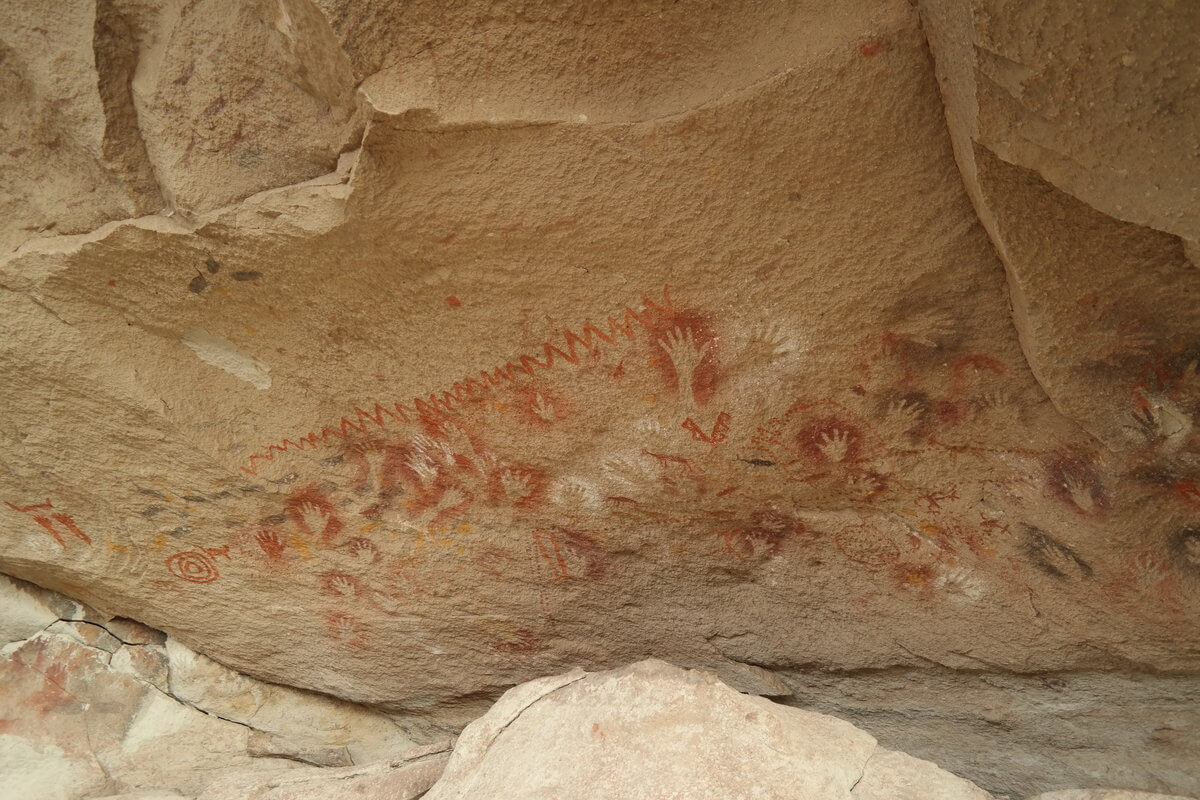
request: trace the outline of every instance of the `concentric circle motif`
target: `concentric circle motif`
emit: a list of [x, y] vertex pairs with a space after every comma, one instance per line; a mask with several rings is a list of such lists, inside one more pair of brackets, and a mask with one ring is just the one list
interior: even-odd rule
[[220, 576], [213, 559], [207, 553], [197, 550], [190, 550], [177, 553], [169, 557], [166, 561], [167, 568], [175, 576], [186, 581], [199, 584], [206, 584], [217, 580]]

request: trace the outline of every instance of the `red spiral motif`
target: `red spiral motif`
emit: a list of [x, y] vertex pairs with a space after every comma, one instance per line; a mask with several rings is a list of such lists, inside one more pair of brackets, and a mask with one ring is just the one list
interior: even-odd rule
[[213, 558], [208, 554], [199, 550], [189, 550], [177, 553], [169, 557], [166, 561], [167, 568], [175, 576], [185, 581], [200, 584], [206, 584], [217, 580], [220, 576]]

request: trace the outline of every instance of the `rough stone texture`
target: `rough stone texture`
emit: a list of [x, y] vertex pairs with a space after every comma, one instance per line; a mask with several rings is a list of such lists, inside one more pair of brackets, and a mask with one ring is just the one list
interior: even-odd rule
[[836, 716], [872, 733], [883, 746], [928, 759], [998, 795], [1020, 798], [1048, 790], [1090, 786], [1128, 786], [1200, 796], [1197, 766], [1200, 762], [1200, 681], [1189, 675], [1166, 676], [1134, 672], [1093, 670], [1022, 675], [986, 670], [968, 671], [931, 667], [838, 673], [819, 670], [780, 673], [777, 678], [788, 687], [775, 695], [780, 702]]
[[[448, 745], [441, 749], [425, 751], [415, 750], [398, 759], [360, 766], [336, 769], [313, 767], [297, 767], [283, 771], [268, 771], [226, 770], [195, 796], [164, 790], [145, 790], [106, 796], [100, 800], [323, 800], [352, 797], [356, 800], [414, 800], [424, 794], [440, 776], [449, 758]], [[46, 790], [51, 781], [33, 787], [35, 794], [22, 797], [53, 797]]]
[[[371, 0], [142, 2], [26, 2], [1, 9], [0, 332], [0, 570], [92, 604], [94, 619], [26, 605], [3, 622], [11, 641], [48, 640], [90, 670], [115, 667], [130, 692], [191, 692], [185, 674], [240, 674], [398, 711], [423, 739], [460, 728], [509, 685], [576, 666], [607, 667], [653, 655], [714, 671], [739, 689], [852, 711], [888, 745], [939, 761], [997, 793], [1022, 794], [1088, 784], [1200, 794], [1194, 705], [1200, 650], [1200, 410], [1196, 250], [1195, 4], [1146, 3], [1126, 12], [999, 0], [792, 2], [388, 3]], [[293, 701], [235, 676], [202, 696], [232, 720], [275, 719]], [[109, 618], [135, 619], [171, 637], [146, 649], [204, 654], [176, 670], [135, 661]], [[338, 764], [337, 745], [265, 731], [238, 749]], [[996, 711], [1048, 681], [1071, 687], [1068, 709], [1052, 697], [1013, 716]], [[930, 686], [963, 689], [964, 708], [931, 697]], [[1007, 750], [988, 729], [995, 718], [1017, 731]]]
[[120, 125], [118, 112], [98, 78], [97, 52], [93, 46], [100, 34], [94, 3], [84, 0], [5, 3], [0, 14], [0, 170], [0, 252], [7, 253], [23, 241], [37, 235], [84, 233], [108, 221], [156, 211], [163, 207], [151, 175], [128, 174], [111, 161], [112, 149], [127, 150], [138, 141], [127, 136], [137, 130]]
[[682, 670], [659, 661], [646, 661], [619, 670], [587, 674], [580, 671], [519, 686], [504, 695], [489, 712], [464, 730], [440, 780], [425, 796], [426, 800], [460, 800], [483, 797], [505, 800], [544, 798], [730, 798], [855, 798], [859, 800], [988, 800], [992, 795], [928, 762], [879, 748], [872, 736], [841, 720], [774, 704], [765, 699], [739, 694], [709, 674]]
[[1193, 423], [1198, 403], [1196, 338], [1200, 331], [1195, 264], [1200, 226], [1200, 64], [1192, 56], [1200, 42], [1200, 7], [1193, 3], [1100, 4], [1030, 4], [1006, 0], [922, 0], [920, 7], [938, 69], [949, 128], [968, 192], [1007, 269], [1016, 325], [1031, 368], [1055, 406], [1121, 457], [1113, 467], [1194, 503], [1199, 472]]
[[1079, 789], [1045, 793], [1030, 800], [1177, 800], [1172, 796], [1143, 792], [1107, 789]]
[[329, 172], [346, 146], [362, 133], [350, 67], [325, 19], [308, 0], [219, 1], [146, 3], [139, 0], [29, 0], [0, 8], [0, 109], [4, 116], [0, 144], [0, 254], [40, 235], [86, 233], [108, 222], [160, 211], [187, 216], [217, 208], [268, 188], [286, 185]]
[[1163, 231], [1194, 242], [1200, 241], [1200, 127], [1200, 67], [1193, 55], [1200, 42], [1200, 8], [1191, 3], [1165, 2], [1137, 4], [1095, 3], [1072, 6], [1004, 0], [921, 0], [920, 7], [945, 86], [952, 132], [966, 135], [1006, 162], [1036, 172], [1042, 179], [1110, 217]]
[[[69, 611], [82, 619], [55, 619], [39, 630], [4, 647], [0, 670], [0, 796], [7, 798], [76, 798], [129, 790], [160, 790], [196, 794], [221, 775], [234, 771], [251, 783], [255, 774], [300, 770], [298, 762], [319, 763], [312, 754], [341, 754], [337, 766], [390, 758], [409, 749], [409, 740], [394, 722], [377, 713], [344, 702], [254, 681], [225, 669], [140, 626], [121, 620], [107, 621], [94, 610], [77, 607]], [[20, 610], [35, 607], [64, 609], [66, 599], [49, 597], [50, 593], [0, 577], [0, 608]], [[124, 642], [113, 634], [141, 634]]]
[[421, 756], [411, 756], [407, 759], [342, 769], [300, 769], [266, 778], [250, 775], [235, 775], [214, 781], [196, 800], [325, 800], [329, 798], [354, 798], [358, 800], [412, 800], [423, 795], [441, 775], [449, 758], [449, 752], [439, 752]]

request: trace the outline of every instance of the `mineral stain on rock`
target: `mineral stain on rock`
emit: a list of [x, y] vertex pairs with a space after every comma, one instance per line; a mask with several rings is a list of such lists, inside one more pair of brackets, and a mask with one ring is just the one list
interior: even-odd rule
[[229, 341], [200, 329], [191, 329], [180, 338], [181, 342], [203, 361], [224, 371], [260, 390], [269, 389], [271, 385], [270, 368], [267, 364], [244, 353]]
[[[0, 374], [0, 570], [96, 602], [0, 596], [0, 710], [0, 788], [33, 799], [26, 774], [54, 784], [44, 794], [71, 800], [163, 787], [194, 797], [225, 764], [296, 773], [350, 760], [346, 781], [374, 780], [338, 721], [296, 698], [356, 710], [387, 730], [426, 739], [456, 733], [512, 686], [500, 709], [524, 708], [538, 677], [659, 657], [712, 670], [743, 691], [817, 705], [1014, 800], [1071, 784], [1200, 793], [1200, 536], [1200, 317], [1197, 44], [1200, 4], [963, 0], [488, 2], [321, 0], [0, 3]], [[248, 676], [212, 670], [226, 703], [185, 692], [203, 661], [177, 644], [92, 648], [109, 612], [155, 624]], [[884, 754], [835, 771], [837, 797], [870, 798]], [[589, 747], [617, 747], [621, 725], [579, 717]], [[303, 724], [289, 726], [266, 700], [285, 688]], [[585, 774], [589, 764], [543, 756], [542, 773]], [[674, 673], [670, 686], [697, 688], [698, 677]]]

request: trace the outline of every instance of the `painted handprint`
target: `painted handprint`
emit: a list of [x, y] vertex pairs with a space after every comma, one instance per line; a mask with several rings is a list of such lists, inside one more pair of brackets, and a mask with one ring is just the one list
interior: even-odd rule
[[746, 360], [758, 363], [771, 363], [784, 358], [796, 352], [798, 348], [793, 339], [780, 328], [778, 324], [773, 322], [768, 324], [754, 327], [751, 332], [746, 354]]
[[602, 469], [611, 489], [615, 492], [622, 493], [635, 492], [649, 488], [657, 478], [657, 474], [652, 465], [648, 461], [630, 456], [620, 456], [608, 459], [603, 464]]
[[255, 539], [261, 549], [269, 560], [276, 561], [282, 558], [283, 553], [286, 548], [286, 540], [283, 534], [276, 530], [268, 528], [264, 528], [255, 534]]
[[858, 473], [846, 478], [846, 488], [851, 495], [864, 500], [869, 499], [883, 490], [884, 486], [883, 480], [877, 475], [870, 473]]
[[353, 647], [360, 647], [365, 646], [364, 629], [361, 623], [349, 615], [342, 612], [335, 612], [327, 615], [325, 621], [330, 637], [334, 640]]
[[441, 439], [437, 441], [437, 446], [444, 455], [444, 463], [448, 466], [453, 466], [463, 469], [472, 469], [482, 476], [492, 473], [497, 463], [496, 456], [487, 450], [484, 444], [470, 435], [456, 421], [445, 421], [438, 428]]
[[953, 601], [962, 602], [973, 602], [979, 600], [983, 595], [985, 590], [984, 583], [974, 571], [962, 566], [953, 566], [942, 569], [934, 580], [934, 587]]
[[681, 400], [688, 406], [695, 406], [695, 399], [693, 385], [697, 369], [711, 350], [713, 343], [707, 342], [701, 345], [697, 342], [691, 329], [676, 327], [671, 330], [662, 338], [657, 341], [670, 360], [675, 371]]
[[415, 448], [413, 453], [408, 456], [405, 461], [406, 466], [413, 472], [421, 489], [434, 484], [439, 473], [438, 467], [427, 453]]
[[358, 595], [360, 588], [358, 580], [350, 574], [336, 570], [331, 570], [321, 574], [321, 584], [326, 593], [333, 595], [350, 598]]
[[350, 540], [345, 546], [345, 551], [356, 561], [366, 564], [371, 564], [377, 562], [381, 557], [378, 547], [373, 542], [368, 539], [359, 537]]
[[575, 578], [594, 579], [603, 578], [608, 568], [607, 559], [595, 538], [587, 532], [560, 527], [533, 531], [534, 543], [540, 556], [548, 568], [555, 581]]
[[1152, 408], [1148, 405], [1135, 410], [1132, 414], [1133, 419], [1139, 432], [1149, 442], [1153, 442], [1162, 438], [1161, 427], [1160, 421]]
[[1020, 423], [1020, 409], [1010, 395], [1002, 391], [995, 391], [984, 394], [975, 401], [975, 406], [979, 413], [990, 418], [1000, 425], [1011, 427]]
[[449, 486], [439, 493], [435, 502], [424, 508], [423, 512], [408, 525], [423, 533], [428, 533], [441, 528], [460, 515], [470, 506], [474, 498], [472, 494], [457, 486]]
[[328, 522], [328, 514], [322, 507], [306, 501], [296, 507], [296, 511], [299, 518], [299, 524], [309, 533], [318, 533], [324, 530]]
[[939, 348], [941, 340], [955, 332], [954, 318], [946, 311], [941, 309], [932, 309], [906, 317], [892, 326], [889, 332], [890, 337], [929, 348]]
[[439, 512], [458, 507], [470, 501], [470, 496], [461, 488], [457, 486], [450, 486], [441, 495], [435, 507]]
[[1063, 487], [1072, 503], [1080, 510], [1087, 513], [1094, 511], [1096, 507], [1095, 497], [1092, 482], [1085, 477], [1074, 475], [1066, 475], [1063, 481]]
[[541, 393], [537, 393], [530, 404], [530, 409], [533, 414], [544, 422], [551, 423], [555, 422], [557, 418], [553, 405], [546, 401], [545, 397]]
[[1141, 593], [1147, 593], [1163, 581], [1171, 576], [1172, 571], [1169, 563], [1157, 554], [1145, 552], [1139, 554], [1132, 559], [1132, 566], [1130, 573], [1134, 580], [1136, 589]]
[[532, 496], [534, 489], [533, 475], [527, 471], [516, 468], [505, 468], [500, 475], [500, 484], [502, 488], [505, 501], [514, 505]]
[[903, 437], [919, 425], [925, 410], [922, 404], [904, 399], [900, 399], [889, 404], [882, 425], [886, 432], [893, 438], [899, 438]]
[[470, 458], [476, 452], [470, 438], [463, 429], [453, 422], [447, 420], [439, 426], [438, 430], [445, 443], [452, 457], [459, 456]]
[[371, 591], [367, 599], [371, 606], [385, 614], [391, 616], [398, 616], [402, 614], [405, 609], [406, 605], [403, 600], [391, 596], [380, 591]]
[[1156, 337], [1144, 330], [1137, 321], [1128, 321], [1112, 326], [1101, 321], [1097, 324], [1088, 324], [1084, 332], [1090, 348], [1097, 356], [1095, 362], [1116, 366], [1129, 359], [1138, 359], [1144, 357], [1151, 349], [1156, 342]]
[[1193, 526], [1188, 526], [1177, 531], [1168, 538], [1168, 549], [1175, 566], [1194, 578], [1200, 578], [1200, 528]]
[[834, 429], [821, 434], [818, 441], [818, 448], [826, 459], [832, 462], [840, 462], [844, 459], [848, 452], [851, 439], [849, 431], [845, 430]]
[[298, 490], [289, 497], [285, 504], [287, 515], [302, 534], [320, 537], [324, 542], [329, 543], [335, 540], [345, 526], [336, 515], [332, 502], [312, 485]]
[[1159, 393], [1139, 393], [1140, 409], [1133, 414], [1135, 421], [1148, 442], [1157, 443], [1165, 452], [1173, 452], [1179, 449], [1186, 441], [1193, 429], [1193, 421], [1190, 415], [1175, 403]]
[[1176, 397], [1183, 403], [1189, 406], [1195, 406], [1200, 400], [1200, 361], [1191, 360], [1175, 384], [1172, 391], [1172, 396]]
[[1053, 538], [1040, 529], [1027, 524], [1022, 524], [1026, 534], [1025, 551], [1034, 566], [1046, 574], [1059, 579], [1077, 579], [1092, 578], [1093, 568], [1069, 547]]
[[377, 446], [369, 449], [363, 449], [355, 453], [360, 472], [357, 482], [359, 492], [373, 491], [379, 492], [384, 484], [385, 465], [387, 460], [387, 451]]
[[600, 494], [594, 486], [589, 483], [579, 479], [568, 479], [556, 483], [550, 494], [552, 501], [557, 505], [576, 511], [593, 510], [602, 506], [602, 499]]
[[340, 597], [355, 599], [382, 613], [395, 616], [401, 611], [400, 603], [386, 594], [370, 587], [357, 578], [347, 573], [334, 570], [324, 573], [321, 577], [322, 586], [328, 594]]
[[419, 433], [413, 436], [411, 443], [414, 454], [418, 455], [433, 464], [447, 464], [452, 461], [453, 453], [450, 447], [446, 442], [437, 440], [423, 433]]
[[1193, 535], [1189, 537], [1182, 539], [1179, 548], [1181, 556], [1187, 564], [1191, 565], [1191, 569], [1200, 570], [1200, 536]]

